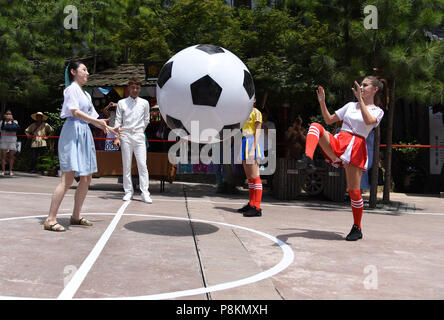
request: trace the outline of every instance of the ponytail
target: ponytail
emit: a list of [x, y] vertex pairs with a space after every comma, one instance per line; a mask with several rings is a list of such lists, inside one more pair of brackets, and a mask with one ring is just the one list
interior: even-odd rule
[[363, 79], [368, 79], [374, 87], [377, 87], [378, 89], [375, 96], [375, 105], [376, 105], [384, 109], [385, 109], [387, 102], [388, 104], [387, 89], [387, 83], [385, 79], [378, 79], [377, 77], [373, 76], [367, 76]]
[[74, 81], [74, 77], [71, 72], [71, 70], [77, 70], [82, 63], [83, 62], [73, 61], [69, 61], [66, 66], [65, 71], [65, 87], [67, 87]]

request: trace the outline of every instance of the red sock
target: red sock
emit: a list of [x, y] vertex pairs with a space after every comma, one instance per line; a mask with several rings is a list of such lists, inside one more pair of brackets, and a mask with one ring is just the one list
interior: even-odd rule
[[261, 201], [262, 195], [262, 182], [260, 178], [261, 177], [256, 177], [253, 181], [255, 196], [255, 206], [258, 211], [260, 208]]
[[360, 190], [349, 190], [349, 193], [351, 201], [352, 213], [353, 211], [354, 224], [358, 226], [360, 230], [361, 228], [361, 223], [363, 212], [363, 205], [364, 207], [363, 201]]
[[322, 137], [324, 133], [324, 128], [318, 123], [312, 123], [307, 134], [306, 141], [306, 143], [305, 154], [312, 159], [316, 148], [319, 141], [320, 137]]
[[249, 202], [250, 206], [254, 206], [255, 204], [255, 192], [253, 179], [248, 179], [249, 191]]

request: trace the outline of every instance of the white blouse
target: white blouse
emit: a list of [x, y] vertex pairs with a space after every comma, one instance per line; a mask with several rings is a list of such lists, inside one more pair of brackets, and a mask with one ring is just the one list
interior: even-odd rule
[[72, 110], [77, 109], [83, 112], [89, 116], [97, 119], [99, 116], [94, 107], [92, 101], [91, 97], [88, 92], [82, 89], [76, 82], [72, 82], [64, 91], [64, 100], [60, 116], [63, 119], [69, 117], [73, 117]]
[[385, 112], [380, 108], [375, 106], [371, 107], [368, 107], [368, 110], [371, 115], [376, 118], [377, 122], [370, 125], [366, 125], [362, 116], [361, 110], [357, 108], [358, 102], [350, 102], [335, 112], [339, 119], [343, 122], [341, 130], [346, 131], [367, 138], [372, 129], [378, 126]]

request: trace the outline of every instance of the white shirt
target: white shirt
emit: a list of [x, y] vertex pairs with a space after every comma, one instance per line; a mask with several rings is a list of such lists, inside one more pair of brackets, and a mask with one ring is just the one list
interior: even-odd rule
[[115, 126], [121, 126], [122, 129], [127, 129], [129, 133], [134, 132], [144, 132], [150, 120], [150, 109], [149, 102], [143, 98], [137, 97], [134, 99], [128, 96], [127, 98], [119, 100], [116, 110]]
[[366, 125], [362, 116], [361, 110], [357, 108], [358, 102], [350, 102], [335, 112], [338, 117], [343, 123], [341, 130], [346, 131], [367, 138], [372, 129], [378, 126], [385, 112], [380, 108], [375, 106], [371, 107], [368, 107], [368, 110], [371, 115], [376, 118], [377, 122], [370, 125]]
[[84, 91], [76, 82], [72, 82], [64, 91], [64, 100], [60, 116], [62, 118], [73, 117], [72, 110], [77, 109], [83, 112], [89, 116], [97, 119], [99, 116], [94, 107], [92, 101], [91, 97], [88, 92]]

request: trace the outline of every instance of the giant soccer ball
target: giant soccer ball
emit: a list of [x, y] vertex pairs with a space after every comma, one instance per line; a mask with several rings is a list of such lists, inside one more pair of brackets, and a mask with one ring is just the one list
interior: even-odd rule
[[238, 57], [226, 49], [212, 45], [205, 44], [188, 47], [179, 52], [167, 61], [160, 71], [157, 84], [157, 99], [160, 111], [164, 120], [171, 129], [182, 129], [184, 134], [183, 138], [198, 143], [214, 143], [226, 139], [232, 135], [222, 135], [224, 129], [240, 129], [248, 118], [252, 110], [255, 96], [255, 91], [252, 77], [247, 67]]

